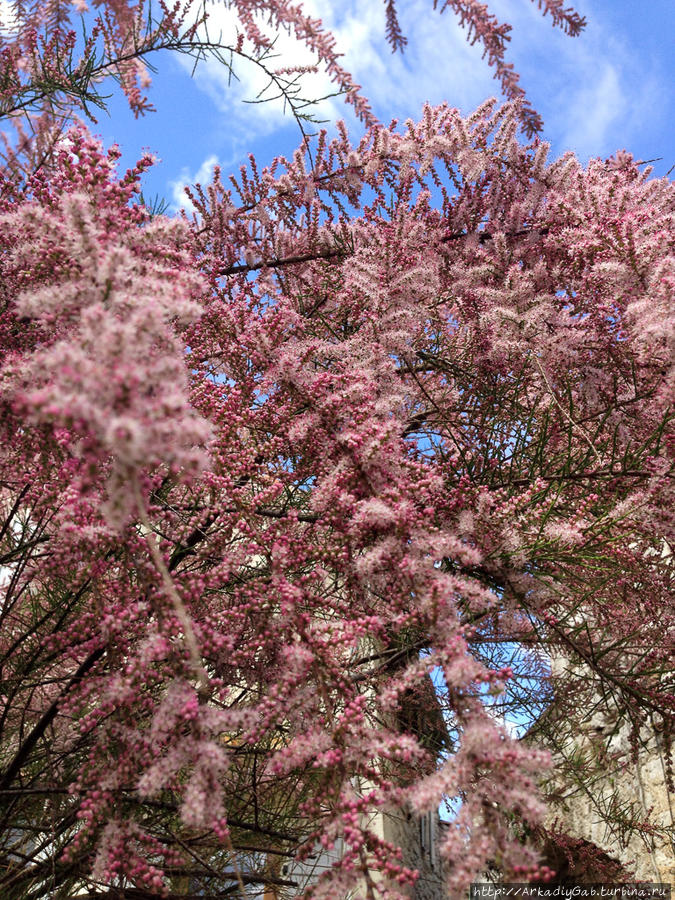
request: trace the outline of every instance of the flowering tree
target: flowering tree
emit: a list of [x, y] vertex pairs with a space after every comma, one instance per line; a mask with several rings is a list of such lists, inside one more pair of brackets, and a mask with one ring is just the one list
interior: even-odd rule
[[[626, 152], [584, 168], [570, 155], [549, 163], [544, 142], [520, 143], [523, 106], [487, 104], [466, 120], [449, 107], [428, 108], [402, 130], [373, 123], [355, 144], [344, 130], [285, 160], [192, 190], [195, 220], [154, 217], [135, 199], [148, 158], [118, 177], [116, 159], [79, 126], [48, 142], [38, 166], [31, 142], [13, 152], [1, 180], [2, 322], [0, 531], [2, 710], [0, 718], [1, 890], [9, 898], [179, 895], [186, 878], [202, 896], [245, 895], [249, 884], [290, 887], [277, 862], [341, 842], [345, 850], [330, 875], [310, 888], [313, 897], [399, 897], [416, 876], [368, 826], [371, 812], [406, 806], [423, 813], [447, 799], [454, 811], [443, 849], [453, 896], [491, 861], [509, 876], [539, 876], [537, 851], [525, 840], [542, 816], [537, 784], [546, 771], [546, 755], [510, 737], [504, 719], [534, 720], [550, 698], [576, 708], [595, 690], [607, 693], [638, 734], [647, 717], [668, 733], [674, 702], [672, 663], [673, 400], [673, 188], [665, 179], [651, 179]], [[121, 63], [141, 12], [110, 2], [94, 29], [136, 107], [139, 46]], [[297, 29], [331, 64], [333, 50], [316, 25], [285, 3], [242, 3], [236, 4], [247, 36], [257, 40], [255, 10]], [[4, 56], [17, 75], [13, 96], [40, 103], [38, 76], [16, 51], [29, 32], [20, 30]], [[483, 6], [452, 3], [489, 49], [499, 32]], [[585, 663], [588, 676], [551, 672], [547, 660], [559, 651]], [[432, 674], [442, 719], [431, 728], [419, 708]], [[45, 96], [83, 100], [58, 69]], [[551, 0], [542, 6], [574, 32], [581, 22]], [[392, 3], [388, 4], [390, 37], [401, 44]], [[178, 15], [162, 9], [170, 32]]]

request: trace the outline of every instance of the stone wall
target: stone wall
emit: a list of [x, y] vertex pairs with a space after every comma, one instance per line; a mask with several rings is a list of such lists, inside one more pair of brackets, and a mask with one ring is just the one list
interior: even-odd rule
[[[557, 832], [578, 840], [585, 846], [592, 845], [623, 866], [636, 880], [669, 883], [675, 888], [675, 797], [666, 788], [666, 754], [662, 732], [653, 726], [641, 728], [636, 757], [631, 745], [629, 724], [618, 722], [609, 709], [599, 706], [592, 714], [584, 717], [572, 737], [568, 735], [553, 750], [555, 774], [549, 787], [551, 798], [546, 826]], [[555, 719], [547, 724], [549, 737], [555, 733]], [[583, 777], [574, 778], [575, 763], [584, 772]]]
[[430, 812], [420, 818], [408, 812], [400, 811], [382, 817], [382, 838], [402, 848], [404, 865], [419, 872], [419, 877], [415, 885], [407, 889], [407, 893], [411, 900], [443, 900], [447, 895], [445, 890], [440, 857], [438, 851], [441, 823], [437, 812]]
[[[379, 813], [372, 816], [368, 824], [371, 831], [380, 838], [400, 847], [403, 853], [403, 865], [419, 871], [419, 877], [415, 885], [402, 889], [396, 884], [396, 890], [406, 893], [410, 900], [446, 900], [447, 895], [444, 886], [438, 849], [440, 831], [442, 824], [436, 812], [429, 813], [420, 818], [408, 812], [396, 810], [386, 813]], [[297, 885], [295, 889], [277, 890], [269, 889], [264, 896], [265, 900], [280, 900], [300, 896], [303, 891], [339, 860], [343, 848], [338, 840], [335, 847], [329, 851], [318, 848], [314, 856], [301, 864], [295, 861], [285, 863], [281, 872], [284, 877], [293, 880]], [[363, 900], [367, 894], [365, 886], [356, 888], [349, 897], [336, 897], [335, 900]], [[382, 876], [374, 876], [380, 881]]]

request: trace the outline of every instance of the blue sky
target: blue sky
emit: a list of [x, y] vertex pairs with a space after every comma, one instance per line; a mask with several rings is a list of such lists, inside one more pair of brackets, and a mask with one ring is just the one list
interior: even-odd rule
[[[657, 174], [665, 174], [675, 162], [675, 137], [671, 128], [675, 110], [675, 93], [671, 71], [675, 57], [675, 3], [671, 0], [578, 0], [574, 6], [587, 18], [588, 26], [579, 38], [569, 38], [549, 23], [528, 0], [492, 0], [495, 14], [514, 25], [509, 53], [532, 102], [545, 120], [544, 137], [552, 143], [555, 154], [571, 148], [583, 161], [625, 148], [641, 159], [664, 158], [655, 164]], [[147, 147], [161, 159], [144, 183], [145, 196], [159, 195], [175, 205], [181, 202], [182, 183], [207, 180], [213, 164], [218, 161], [225, 172], [235, 171], [251, 151], [263, 164], [279, 153], [290, 154], [300, 138], [296, 123], [276, 104], [248, 105], [242, 99], [254, 97], [264, 82], [254, 66], [237, 64], [238, 82], [228, 85], [228, 72], [216, 64], [202, 65], [191, 78], [191, 62], [167, 53], [153, 60], [158, 67], [150, 95], [158, 110], [135, 122], [118, 95], [93, 129], [108, 142], [119, 142], [127, 165]], [[446, 100], [466, 112], [499, 91], [478, 47], [469, 47], [452, 14], [433, 12], [431, 0], [399, 0], [399, 18], [409, 41], [405, 54], [392, 54], [384, 39], [384, 4], [378, 0], [310, 0], [305, 6], [335, 32], [345, 67], [353, 73], [381, 120], [418, 118], [423, 103]], [[339, 97], [321, 104], [319, 114], [330, 121], [345, 118], [356, 137], [361, 129]], [[282, 63], [310, 61], [305, 50], [282, 35], [278, 44]], [[212, 31], [231, 32], [233, 17], [219, 4], [211, 9]], [[309, 75], [304, 93], [318, 97], [331, 89], [326, 77]]]

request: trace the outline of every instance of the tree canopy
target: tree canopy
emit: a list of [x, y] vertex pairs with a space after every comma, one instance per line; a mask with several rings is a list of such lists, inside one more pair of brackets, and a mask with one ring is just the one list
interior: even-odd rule
[[[142, 4], [100, 3], [81, 60], [62, 3], [16, 10], [16, 28], [3, 42], [3, 115], [31, 112], [8, 144], [1, 180], [0, 605], [0, 893], [10, 899], [178, 896], [186, 883], [200, 896], [245, 895], [249, 883], [291, 889], [277, 862], [343, 843], [334, 869], [309, 889], [312, 897], [397, 897], [416, 877], [369, 825], [373, 812], [407, 806], [421, 814], [446, 801], [453, 810], [442, 851], [453, 897], [491, 863], [516, 880], [541, 877], [538, 850], [527, 841], [542, 817], [547, 754], [516, 738], [509, 723], [529, 727], [553, 699], [563, 716], [602, 694], [632, 723], [636, 743], [647, 720], [669, 736], [673, 710], [673, 289], [675, 273], [672, 182], [654, 178], [626, 152], [582, 166], [571, 153], [553, 161], [503, 59], [505, 31], [479, 3], [448, 3], [483, 44], [511, 100], [486, 103], [466, 119], [449, 106], [425, 107], [418, 122], [381, 126], [338, 63], [331, 37], [285, 0], [236, 1], [243, 34], [264, 48], [258, 13], [304, 37], [367, 121], [361, 138], [323, 133], [294, 154], [193, 189], [194, 218], [153, 215], [138, 198], [147, 157], [123, 175], [116, 172], [117, 148], [107, 150], [70, 116], [90, 100], [98, 69], [114, 73], [139, 112], [145, 53], [162, 43], [205, 53], [194, 20], [164, 6], [156, 23]], [[584, 24], [558, 0], [538, 4], [573, 34]], [[584, 677], [550, 668], [560, 653], [584, 664]], [[392, 1], [385, 20], [393, 45], [403, 44]]]

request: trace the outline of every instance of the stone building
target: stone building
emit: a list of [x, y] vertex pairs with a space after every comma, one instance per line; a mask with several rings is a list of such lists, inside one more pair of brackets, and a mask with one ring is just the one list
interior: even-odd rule
[[[557, 851], [550, 841], [543, 848], [553, 869], [565, 871], [571, 881], [633, 880], [675, 884], [675, 795], [667, 790], [667, 754], [663, 730], [652, 723], [642, 727], [636, 746], [628, 723], [619, 721], [607, 707], [600, 706], [583, 720], [575, 731], [570, 730], [559, 738], [559, 725], [553, 716], [533, 736], [553, 752], [554, 776], [549, 786], [549, 810], [546, 825], [569, 847], [567, 852]], [[614, 878], [597, 877], [613, 870]], [[584, 777], [574, 777], [575, 769], [584, 771]]]
[[[437, 813], [428, 813], [420, 818], [402, 811], [374, 814], [368, 824], [370, 829], [376, 836], [401, 848], [403, 853], [403, 865], [419, 871], [419, 877], [415, 885], [406, 889], [397, 888], [407, 894], [411, 900], [445, 900], [446, 894], [438, 849], [444, 825]], [[269, 888], [262, 894], [262, 900], [279, 900], [299, 896], [340, 858], [341, 852], [340, 842], [336, 842], [335, 847], [329, 851], [318, 848], [315, 855], [302, 863], [291, 861], [283, 864], [280, 873], [296, 885], [293, 889], [281, 891]], [[366, 893], [357, 888], [349, 898], [337, 897], [334, 900], [362, 900]]]

